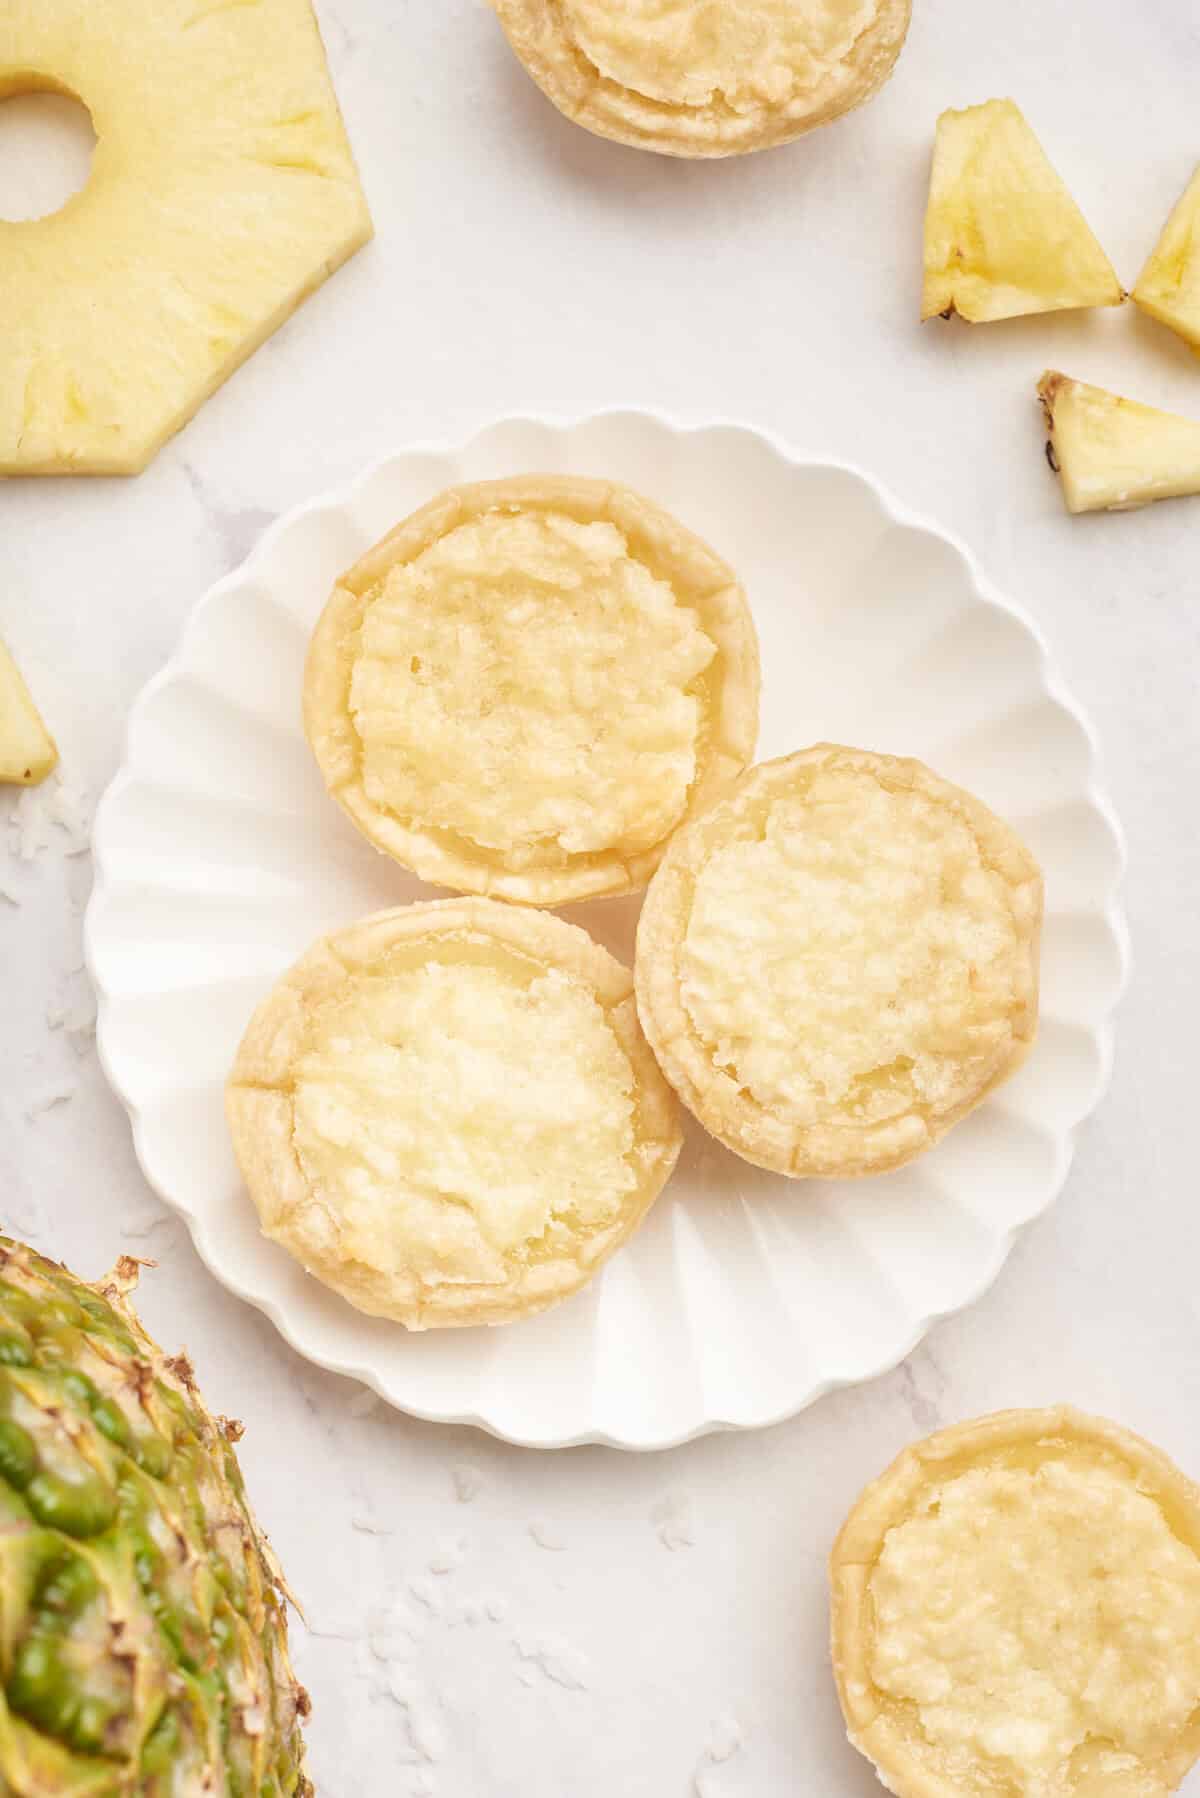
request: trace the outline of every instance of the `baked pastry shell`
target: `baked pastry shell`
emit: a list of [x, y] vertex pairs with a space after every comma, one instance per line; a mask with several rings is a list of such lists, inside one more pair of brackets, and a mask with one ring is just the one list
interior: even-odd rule
[[[967, 1798], [962, 1781], [948, 1779], [931, 1767], [914, 1732], [903, 1726], [904, 1706], [889, 1706], [870, 1675], [874, 1627], [870, 1580], [889, 1531], [910, 1516], [923, 1489], [990, 1462], [1038, 1460], [1074, 1448], [1102, 1456], [1161, 1507], [1176, 1535], [1200, 1556], [1200, 1491], [1160, 1449], [1118, 1424], [1061, 1405], [1038, 1409], [1013, 1409], [950, 1427], [903, 1451], [887, 1470], [863, 1490], [836, 1539], [830, 1559], [832, 1661], [837, 1690], [850, 1742], [874, 1764], [884, 1784], [900, 1798]], [[1153, 1768], [1161, 1793], [1173, 1792], [1200, 1754], [1200, 1716], [1198, 1712], [1180, 1739]]]
[[[1024, 1062], [1036, 1039], [1038, 954], [1043, 908], [1042, 879], [1036, 863], [1011, 830], [974, 796], [942, 779], [918, 761], [823, 743], [750, 769], [718, 805], [676, 835], [651, 885], [639, 920], [635, 966], [639, 1013], [644, 1031], [671, 1086], [706, 1129], [746, 1161], [789, 1177], [851, 1178], [895, 1169], [927, 1150]], [[910, 1113], [870, 1126], [794, 1125], [773, 1114], [713, 1062], [706, 1046], [696, 1035], [683, 1000], [679, 960], [688, 925], [697, 879], [712, 853], [736, 834], [741, 822], [765, 804], [789, 796], [797, 767], [832, 763], [866, 772], [895, 789], [916, 789], [964, 818], [989, 864], [1003, 873], [1014, 893], [1014, 917], [1030, 953], [1033, 987], [1014, 1021], [1011, 1043], [983, 1080], [972, 1074], [955, 1100], [931, 1116]]]
[[[368, 1315], [390, 1318], [411, 1329], [505, 1323], [542, 1311], [577, 1291], [636, 1229], [672, 1173], [683, 1141], [678, 1108], [638, 1025], [631, 972], [581, 929], [549, 914], [469, 896], [405, 906], [382, 912], [317, 941], [279, 981], [255, 1011], [239, 1048], [226, 1086], [226, 1112], [235, 1154], [264, 1232], [294, 1255], [317, 1278]], [[307, 1243], [301, 1251], [292, 1219], [311, 1200], [311, 1188], [293, 1147], [292, 1072], [312, 1011], [342, 990], [348, 975], [367, 972], [401, 944], [493, 944], [547, 969], [557, 969], [586, 988], [600, 1006], [634, 1073], [638, 1183], [612, 1224], [581, 1239], [575, 1256], [532, 1262], [518, 1280], [500, 1285], [449, 1283], [423, 1289], [413, 1276], [397, 1285], [377, 1269], [338, 1258], [315, 1259]]]
[[716, 96], [704, 107], [692, 107], [655, 100], [602, 75], [574, 41], [564, 21], [560, 0], [490, 0], [513, 51], [541, 90], [565, 116], [595, 134], [640, 149], [683, 158], [718, 158], [784, 144], [868, 101], [888, 79], [903, 47], [911, 18], [911, 0], [880, 0], [873, 24], [862, 33], [841, 65], [847, 77], [844, 82], [827, 81], [797, 107], [765, 105], [742, 114]]
[[349, 691], [359, 630], [372, 592], [393, 567], [413, 560], [451, 530], [491, 511], [554, 511], [580, 522], [609, 521], [626, 535], [631, 552], [671, 585], [680, 603], [690, 606], [718, 652], [704, 678], [707, 699], [695, 773], [683, 822], [699, 813], [726, 789], [752, 759], [757, 738], [760, 680], [757, 636], [743, 590], [730, 567], [670, 514], [624, 486], [583, 477], [528, 475], [449, 488], [394, 528], [340, 578], [314, 630], [307, 657], [303, 693], [303, 726], [329, 792], [372, 844], [431, 884], [526, 905], [551, 906], [634, 891], [646, 884], [667, 847], [665, 840], [639, 854], [623, 856], [615, 850], [572, 856], [564, 868], [507, 869], [467, 839], [423, 821], [406, 821], [370, 799], [362, 782], [360, 743], [349, 708]]

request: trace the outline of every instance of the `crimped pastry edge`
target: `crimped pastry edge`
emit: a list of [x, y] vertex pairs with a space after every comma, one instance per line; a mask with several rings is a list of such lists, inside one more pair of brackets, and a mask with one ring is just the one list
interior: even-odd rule
[[[505, 905], [486, 898], [467, 896], [402, 906], [373, 915], [318, 940], [278, 981], [254, 1012], [236, 1055], [226, 1087], [226, 1114], [235, 1154], [265, 1234], [293, 1254], [313, 1276], [366, 1314], [388, 1318], [413, 1330], [504, 1323], [542, 1311], [581, 1288], [638, 1226], [670, 1177], [683, 1143], [678, 1108], [639, 1027], [631, 971], [579, 927], [546, 912]], [[311, 1009], [338, 988], [350, 972], [368, 968], [399, 942], [460, 937], [491, 940], [581, 983], [598, 1001], [632, 1068], [637, 1098], [638, 1185], [613, 1224], [581, 1242], [577, 1256], [533, 1264], [508, 1286], [448, 1284], [422, 1292], [414, 1280], [404, 1294], [393, 1293], [387, 1278], [357, 1264], [352, 1276], [341, 1261], [318, 1265], [292, 1243], [287, 1219], [312, 1193], [293, 1148], [293, 1110], [287, 1082]]]
[[[1112, 1454], [1125, 1465], [1140, 1490], [1164, 1507], [1174, 1531], [1200, 1556], [1200, 1490], [1163, 1451], [1125, 1427], [1064, 1404], [1042, 1408], [1006, 1410], [945, 1428], [902, 1451], [887, 1469], [861, 1491], [834, 1543], [829, 1562], [831, 1651], [835, 1681], [849, 1741], [873, 1764], [883, 1784], [899, 1798], [967, 1798], [961, 1784], [941, 1778], [885, 1714], [870, 1672], [873, 1625], [869, 1584], [888, 1531], [910, 1514], [921, 1488], [932, 1479], [945, 1479], [1013, 1446], [1087, 1444]], [[1177, 1748], [1148, 1770], [1165, 1793], [1173, 1792], [1200, 1755], [1200, 1716], [1198, 1712]]]
[[538, 86], [562, 114], [594, 134], [637, 148], [682, 158], [715, 158], [755, 151], [786, 143], [868, 101], [887, 81], [902, 50], [910, 24], [912, 0], [879, 0], [876, 21], [859, 38], [841, 67], [850, 73], [845, 86], [795, 111], [765, 106], [745, 115], [715, 102], [704, 108], [691, 108], [654, 100], [601, 75], [572, 38], [562, 16], [560, 0], [489, 0], [516, 56]]
[[[639, 1017], [661, 1068], [685, 1105], [715, 1137], [751, 1163], [792, 1178], [853, 1178], [898, 1168], [932, 1146], [1022, 1064], [1036, 1040], [1038, 954], [1043, 904], [1041, 872], [1014, 832], [981, 801], [913, 759], [823, 743], [749, 769], [715, 807], [676, 833], [646, 896], [638, 926], [635, 971]], [[786, 797], [797, 765], [836, 761], [898, 786], [916, 787], [962, 814], [994, 865], [999, 865], [1015, 891], [1028, 887], [1030, 898], [1027, 938], [1031, 947], [1033, 988], [1028, 1007], [1017, 1017], [1009, 1054], [982, 1083], [964, 1089], [961, 1100], [934, 1118], [909, 1114], [872, 1126], [791, 1126], [778, 1119], [717, 1068], [695, 1034], [682, 999], [678, 954], [686, 932], [696, 878], [711, 852], [725, 840], [725, 826], [765, 794]]]
[[646, 885], [666, 848], [665, 840], [638, 855], [624, 858], [615, 851], [576, 856], [564, 869], [507, 870], [467, 847], [467, 840], [424, 822], [407, 822], [370, 800], [361, 781], [359, 742], [348, 707], [354, 641], [372, 590], [394, 566], [410, 561], [456, 526], [497, 509], [559, 511], [582, 522], [611, 522], [626, 535], [632, 552], [670, 583], [680, 602], [694, 608], [701, 628], [716, 645], [716, 700], [681, 826], [712, 803], [751, 762], [757, 738], [760, 680], [757, 636], [744, 591], [732, 569], [692, 532], [659, 506], [621, 484], [582, 477], [534, 474], [460, 485], [445, 490], [386, 534], [339, 579], [313, 631], [306, 662], [303, 690], [303, 728], [330, 794], [372, 844], [431, 884], [529, 906], [554, 906], [634, 891]]

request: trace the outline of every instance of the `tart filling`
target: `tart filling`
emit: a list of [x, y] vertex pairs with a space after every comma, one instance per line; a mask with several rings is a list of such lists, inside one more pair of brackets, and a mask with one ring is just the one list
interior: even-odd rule
[[638, 975], [643, 1021], [668, 1076], [706, 1125], [742, 1154], [785, 1172], [858, 1173], [896, 1164], [928, 1145], [1014, 1067], [1033, 1037], [1036, 1008], [1036, 950], [1042, 891], [1036, 869], [1017, 839], [979, 803], [912, 762], [823, 746], [752, 771], [730, 796], [676, 842], [651, 888], [639, 937]]
[[786, 103], [836, 77], [859, 36], [873, 24], [879, 10], [876, 0], [824, 0], [819, 6], [794, 0], [738, 0], [722, 6], [683, 4], [676, 0], [563, 0], [562, 15], [576, 45], [601, 75], [649, 98], [692, 108], [720, 100], [737, 112]]
[[867, 100], [890, 74], [908, 31], [910, 0], [673, 0], [491, 0], [511, 45], [540, 87], [569, 118], [600, 135], [663, 153], [697, 157], [729, 155], [787, 141]]
[[1064, 1410], [1006, 1414], [944, 1432], [910, 1451], [864, 1494], [843, 1531], [833, 1556], [835, 1666], [851, 1736], [901, 1798], [1000, 1793], [1021, 1798], [1149, 1798], [1172, 1791], [1200, 1750], [1200, 1494], [1154, 1449], [1113, 1426]]
[[531, 483], [456, 490], [402, 528], [340, 583], [314, 637], [306, 683], [306, 728], [330, 789], [372, 839], [429, 880], [537, 904], [627, 889], [647, 878], [667, 839], [690, 812], [743, 766], [753, 750], [757, 711], [757, 654], [746, 602], [727, 568], [663, 515], [600, 482]]
[[629, 973], [579, 930], [547, 915], [517, 912], [490, 902], [465, 900], [414, 906], [380, 916], [317, 944], [260, 1007], [242, 1044], [229, 1087], [229, 1112], [236, 1151], [266, 1230], [358, 1307], [418, 1327], [433, 1323], [495, 1321], [546, 1305], [582, 1284], [639, 1220], [670, 1172], [679, 1146], [673, 1107], [636, 1024]]

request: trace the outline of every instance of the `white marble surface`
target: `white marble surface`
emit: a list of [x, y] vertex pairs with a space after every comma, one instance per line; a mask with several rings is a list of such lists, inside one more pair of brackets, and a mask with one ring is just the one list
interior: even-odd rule
[[[932, 121], [941, 108], [1010, 92], [1023, 104], [1128, 282], [1194, 162], [1200, 18], [1185, 0], [1134, 10], [1116, 0], [922, 0], [898, 75], [874, 106], [805, 143], [725, 165], [677, 165], [598, 143], [561, 121], [517, 71], [480, 0], [319, 0], [330, 56], [377, 222], [378, 238], [241, 371], [139, 481], [14, 483], [0, 489], [0, 619], [63, 742], [69, 774], [96, 794], [116, 766], [127, 705], [173, 644], [192, 603], [279, 511], [414, 437], [457, 435], [502, 411], [652, 404], [697, 421], [718, 414], [773, 429], [802, 450], [856, 460], [974, 546], [991, 578], [1029, 605], [1099, 730], [1129, 837], [1136, 978], [1120, 1019], [1116, 1078], [1057, 1209], [1025, 1237], [995, 1289], [890, 1377], [758, 1437], [716, 1438], [645, 1460], [593, 1449], [541, 1457], [360, 1406], [355, 1387], [303, 1365], [261, 1318], [223, 1293], [140, 1180], [125, 1122], [87, 1042], [46, 1018], [83, 994], [79, 921], [91, 870], [63, 834], [28, 866], [1, 859], [0, 975], [0, 1195], [8, 1225], [93, 1273], [124, 1249], [156, 1257], [142, 1305], [159, 1336], [190, 1347], [212, 1405], [243, 1417], [248, 1481], [309, 1616], [295, 1649], [314, 1696], [313, 1759], [322, 1798], [609, 1798], [868, 1797], [874, 1779], [843, 1742], [825, 1654], [824, 1554], [859, 1485], [917, 1433], [1001, 1405], [1072, 1399], [1146, 1432], [1200, 1475], [1194, 1040], [1200, 997], [1195, 914], [1200, 894], [1197, 501], [1121, 517], [1069, 521], [1045, 466], [1032, 388], [1045, 363], [1200, 415], [1200, 363], [1132, 310], [980, 329], [916, 325], [919, 232]], [[373, 1614], [400, 1593], [413, 1624], [382, 1661], [365, 1644]], [[460, 1503], [453, 1469], [475, 1469], [480, 1489]]]

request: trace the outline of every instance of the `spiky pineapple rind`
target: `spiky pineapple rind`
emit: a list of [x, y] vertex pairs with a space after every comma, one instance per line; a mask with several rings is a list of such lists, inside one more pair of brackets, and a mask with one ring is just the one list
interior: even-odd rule
[[127, 1298], [139, 1264], [125, 1257], [105, 1280], [89, 1285], [21, 1245], [0, 1237], [0, 1667], [0, 1790], [25, 1798], [61, 1793], [76, 1798], [173, 1798], [177, 1792], [210, 1791], [234, 1798], [299, 1798], [308, 1791], [300, 1724], [309, 1704], [288, 1663], [284, 1601], [273, 1559], [246, 1500], [228, 1431], [203, 1408], [186, 1357], [166, 1357], [146, 1334]]

